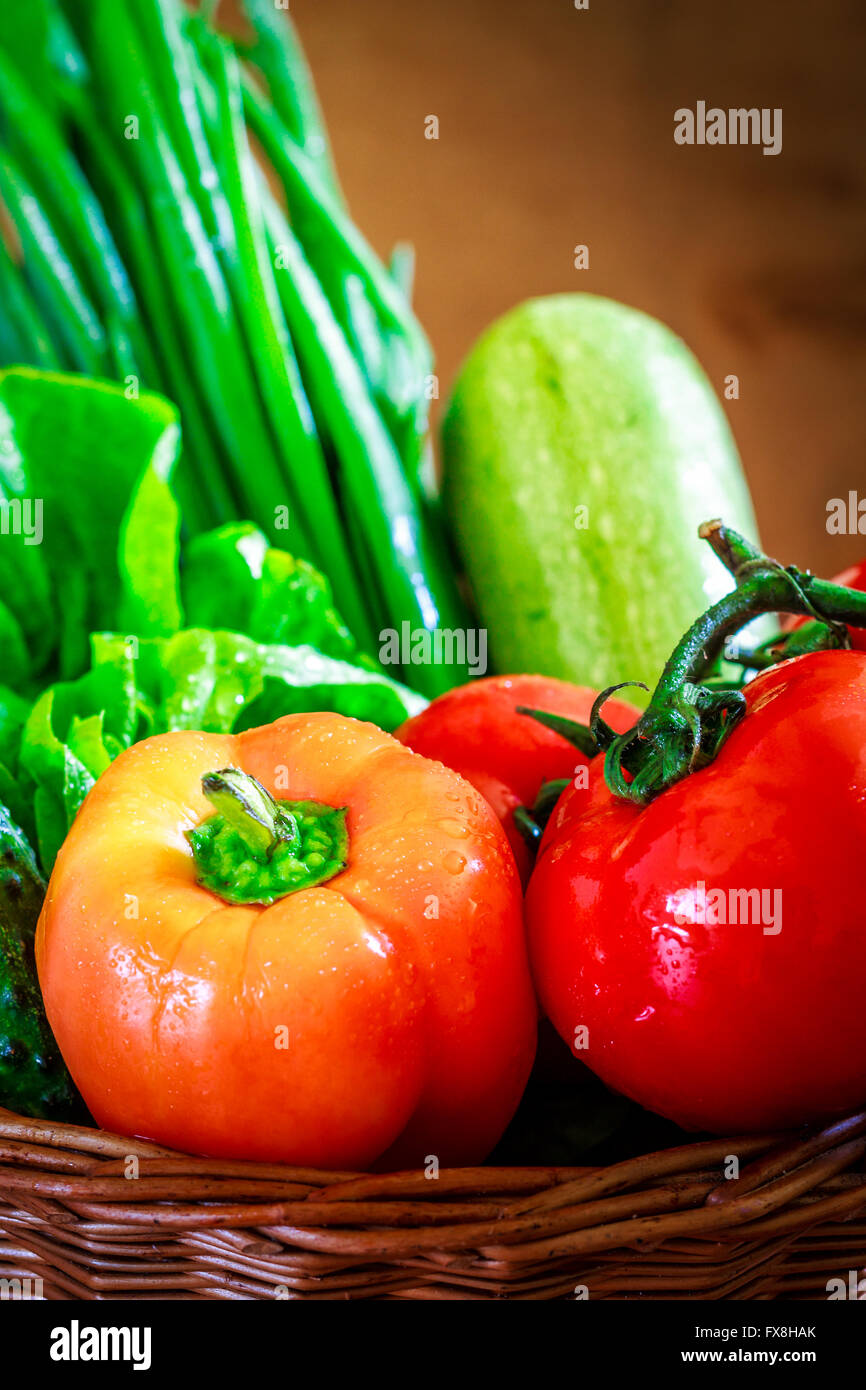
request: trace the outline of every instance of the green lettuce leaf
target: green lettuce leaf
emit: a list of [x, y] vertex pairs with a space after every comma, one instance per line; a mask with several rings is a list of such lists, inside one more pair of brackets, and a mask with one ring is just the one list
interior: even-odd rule
[[281, 645], [310, 645], [326, 655], [350, 659], [356, 653], [356, 643], [334, 607], [331, 588], [326, 578], [307, 562], [270, 546], [264, 534], [250, 522], [233, 522], [193, 539], [185, 549], [181, 580], [186, 626], [237, 631], [263, 643]]
[[22, 733], [30, 712], [30, 706], [27, 700], [5, 686], [0, 686], [0, 764], [14, 772], [17, 766]]
[[385, 675], [323, 654], [312, 647], [263, 644], [233, 632], [190, 629], [163, 643], [160, 663], [161, 683], [157, 718], [165, 728], [185, 728], [224, 732], [254, 727], [291, 713], [324, 709], [372, 722], [389, 731], [425, 705], [426, 701]]
[[0, 807], [5, 807], [12, 818], [22, 829], [32, 844], [36, 844], [37, 837], [32, 787], [22, 783], [5, 764], [0, 763]]
[[0, 539], [0, 594], [22, 629], [35, 670], [77, 676], [86, 666], [90, 631], [146, 624], [146, 631], [169, 632], [179, 627], [176, 542], [177, 512], [168, 484], [181, 444], [176, 408], [162, 397], [146, 392], [131, 401], [119, 385], [17, 366], [0, 373], [0, 494], [10, 518]]
[[[185, 629], [171, 638], [135, 642], [134, 679], [138, 715], [147, 721], [146, 733], [184, 729], [223, 732], [239, 731], [290, 713], [324, 709], [372, 722], [389, 731], [425, 706], [424, 699], [384, 674], [324, 655], [308, 645], [295, 647], [258, 643], [242, 634], [221, 630]], [[121, 635], [103, 633], [94, 639], [94, 657], [103, 667], [129, 659], [130, 640]]]
[[[20, 783], [32, 786], [37, 845], [42, 868], [49, 873], [57, 853], [81, 803], [105, 765], [104, 758], [95, 759], [95, 770], [91, 771], [72, 748], [64, 740], [64, 734], [74, 737], [74, 728], [57, 733], [53, 718], [55, 691], [49, 688], [37, 701], [24, 729], [20, 757]], [[86, 751], [92, 758], [92, 740]]]
[[[320, 653], [312, 647], [259, 643], [242, 634], [220, 630], [186, 629], [168, 638], [138, 638], [110, 632], [93, 635], [93, 668], [80, 679], [51, 686], [38, 698], [21, 729], [14, 815], [26, 828], [33, 827], [43, 870], [49, 874], [57, 852], [89, 789], [121, 750], [149, 735], [179, 729], [226, 733], [257, 726], [291, 713], [328, 709], [391, 730], [424, 707], [424, 699], [384, 674]], [[32, 803], [32, 812], [21, 811], [21, 798]], [[0, 763], [0, 802], [5, 799]]]
[[[230, 733], [297, 712], [330, 710], [392, 730], [426, 703], [363, 655], [336, 610], [328, 581], [307, 563], [271, 547], [263, 533], [250, 523], [232, 522], [180, 546], [180, 513], [171, 482], [181, 440], [174, 406], [154, 395], [128, 401], [121, 389], [105, 383], [18, 368], [0, 374], [0, 493], [11, 519], [24, 519], [23, 503], [40, 501], [39, 526], [6, 525], [0, 541], [0, 632], [7, 685], [0, 688], [0, 798], [36, 845], [46, 874], [89, 789], [122, 750], [150, 734], [180, 729]], [[45, 689], [33, 691], [34, 672], [55, 677]]]
[[[56, 854], [89, 789], [117, 755], [149, 730], [149, 713], [142, 705], [133, 675], [133, 663], [127, 638], [117, 642], [111, 661], [102, 662], [78, 680], [51, 686], [37, 699], [22, 729], [17, 780], [18, 804], [14, 808], [0, 790], [0, 796], [26, 830], [35, 823], [35, 837], [43, 870], [49, 874]], [[33, 814], [21, 813], [21, 800], [32, 800]]]
[[18, 680], [31, 666], [40, 670], [49, 659], [57, 639], [58, 621], [51, 581], [40, 539], [40, 532], [44, 532], [44, 496], [36, 493], [18, 443], [12, 415], [3, 398], [4, 375], [0, 380], [0, 541], [0, 590], [4, 612], [0, 619], [3, 637], [8, 640], [12, 670], [7, 665], [4, 671], [7, 680]]
[[[18, 620], [2, 600], [0, 600], [0, 650], [2, 657], [4, 678], [14, 687], [19, 688], [25, 684], [29, 677], [30, 667], [30, 657], [24, 635]], [[4, 567], [0, 560], [0, 573]]]
[[121, 587], [117, 626], [138, 636], [167, 636], [177, 631], [183, 624], [179, 585], [180, 531], [180, 510], [170, 487], [170, 478], [177, 456], [177, 440], [172, 432], [166, 431], [157, 442], [150, 461], [137, 485], [133, 498], [122, 521], [118, 552]]

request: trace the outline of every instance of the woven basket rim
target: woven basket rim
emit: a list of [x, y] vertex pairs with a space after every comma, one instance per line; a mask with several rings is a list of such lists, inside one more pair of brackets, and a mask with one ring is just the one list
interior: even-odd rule
[[[0, 1108], [0, 1274], [29, 1259], [53, 1297], [263, 1297], [282, 1277], [300, 1297], [564, 1297], [580, 1278], [599, 1296], [776, 1297], [782, 1287], [802, 1290], [833, 1271], [866, 1262], [866, 1110], [819, 1129], [703, 1140], [604, 1165], [442, 1168], [435, 1179], [416, 1171], [373, 1174], [194, 1157], [90, 1127], [27, 1119]], [[724, 1176], [732, 1155], [740, 1163], [739, 1177]]]

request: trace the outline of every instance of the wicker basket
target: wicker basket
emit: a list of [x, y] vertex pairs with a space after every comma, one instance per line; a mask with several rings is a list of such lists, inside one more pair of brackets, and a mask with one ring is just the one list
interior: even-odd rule
[[[753, 1136], [692, 1144], [597, 1168], [483, 1168], [443, 1170], [437, 1180], [416, 1172], [375, 1176], [192, 1158], [94, 1129], [27, 1120], [0, 1109], [0, 1278], [30, 1278], [48, 1299], [492, 1299], [826, 1299], [827, 1279], [866, 1274], [866, 1112], [810, 1134]], [[724, 1180], [724, 1164], [732, 1154], [741, 1162], [739, 1179]]]

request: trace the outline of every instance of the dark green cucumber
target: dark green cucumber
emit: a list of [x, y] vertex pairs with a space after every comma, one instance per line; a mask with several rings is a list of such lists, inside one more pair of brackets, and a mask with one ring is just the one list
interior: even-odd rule
[[85, 1119], [86, 1112], [66, 1068], [46, 1018], [37, 977], [34, 952], [35, 928], [46, 890], [29, 842], [0, 804], [0, 1106], [28, 1116], [59, 1119]]

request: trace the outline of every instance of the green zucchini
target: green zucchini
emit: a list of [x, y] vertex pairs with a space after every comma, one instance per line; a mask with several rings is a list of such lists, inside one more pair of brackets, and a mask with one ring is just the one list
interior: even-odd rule
[[601, 297], [578, 293], [530, 301], [499, 320], [480, 340], [461, 371], [444, 423], [443, 455], [445, 504], [487, 634], [492, 667], [503, 673], [536, 672], [597, 687], [634, 679], [654, 685], [676, 641], [696, 617], [731, 587], [731, 579], [696, 533], [700, 522], [718, 516], [750, 538], [758, 534], [749, 495], [724, 412], [698, 362], [672, 331], [642, 313]]
[[46, 890], [32, 850], [24, 834], [11, 819], [6, 808], [0, 805], [0, 1106], [28, 1116], [58, 1119], [85, 1119], [86, 1112], [61, 1057], [45, 1014], [36, 972], [34, 952], [35, 928]]

